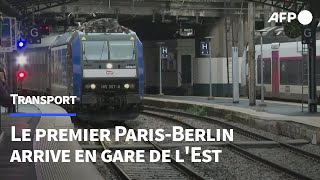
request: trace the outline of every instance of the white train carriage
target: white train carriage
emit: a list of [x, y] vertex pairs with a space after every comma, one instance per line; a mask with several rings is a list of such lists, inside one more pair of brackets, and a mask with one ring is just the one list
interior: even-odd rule
[[[307, 100], [308, 92], [308, 57], [303, 57], [302, 52], [302, 48], [301, 41], [297, 41], [295, 42], [285, 42], [271, 43], [263, 44], [264, 80], [264, 85], [267, 98], [277, 99], [298, 100], [302, 99]], [[257, 91], [257, 95], [260, 96], [261, 76], [260, 56], [261, 52], [261, 45], [257, 44], [255, 48], [256, 48], [256, 55]], [[317, 40], [317, 49], [316, 70], [317, 85], [318, 96], [320, 93], [320, 40]], [[306, 52], [307, 51], [306, 46], [303, 50]]]
[[[273, 28], [268, 28], [268, 32], [264, 33], [263, 55], [264, 61], [264, 77], [265, 97], [275, 99], [285, 99], [289, 100], [300, 101], [302, 97], [302, 89], [304, 99], [307, 100], [308, 89], [307, 88], [308, 83], [307, 76], [308, 78], [307, 59], [302, 65], [302, 47], [299, 39], [289, 39], [282, 33], [283, 27], [275, 27]], [[199, 56], [198, 51], [199, 42], [194, 39], [178, 39], [172, 40], [164, 41], [169, 51], [169, 58], [162, 61], [162, 79], [163, 93], [170, 95], [184, 95], [209, 96], [209, 58]], [[211, 69], [212, 71], [212, 96], [232, 97], [232, 58], [220, 57], [212, 57]], [[144, 57], [146, 60], [146, 89], [148, 94], [159, 94], [159, 46], [156, 41], [145, 42], [144, 51]], [[240, 95], [247, 95], [248, 73], [248, 66], [246, 60], [246, 51], [239, 51], [238, 63], [239, 67], [239, 75]], [[260, 36], [258, 32], [255, 50], [256, 68], [256, 93], [259, 98], [260, 95], [260, 74], [260, 60], [258, 57], [260, 54]], [[317, 40], [317, 84], [318, 96], [320, 93], [320, 40]], [[320, 35], [318, 32], [317, 39], [320, 39]], [[213, 49], [220, 48], [214, 45]], [[303, 88], [302, 81], [304, 82]]]

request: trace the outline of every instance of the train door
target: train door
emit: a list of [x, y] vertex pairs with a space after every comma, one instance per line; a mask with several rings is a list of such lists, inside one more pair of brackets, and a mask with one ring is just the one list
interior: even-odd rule
[[181, 83], [184, 84], [188, 84], [190, 85], [191, 83], [192, 75], [191, 71], [192, 73], [191, 56], [192, 55], [182, 55], [181, 58]]
[[272, 96], [275, 97], [279, 97], [280, 93], [279, 94], [280, 86], [280, 79], [279, 62], [279, 51], [278, 49], [276, 50], [272, 50]]
[[192, 95], [192, 56], [190, 55], [181, 55], [181, 70], [179, 75], [180, 77], [180, 81], [182, 86], [184, 90], [184, 95]]

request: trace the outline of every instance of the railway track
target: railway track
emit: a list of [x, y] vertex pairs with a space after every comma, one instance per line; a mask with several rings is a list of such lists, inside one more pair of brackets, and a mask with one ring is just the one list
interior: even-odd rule
[[[160, 162], [154, 163], [147, 162], [149, 154], [147, 153], [149, 149], [141, 146], [140, 150], [146, 150], [146, 162], [142, 163], [129, 162], [123, 163], [110, 162], [108, 163], [112, 168], [117, 176], [122, 180], [145, 179], [173, 179], [182, 180], [186, 179], [197, 180], [204, 180], [205, 178], [195, 172], [186, 166], [182, 164], [175, 161], [174, 158], [170, 157], [171, 162], [167, 163]], [[99, 145], [92, 143], [88, 145], [83, 145], [82, 148], [85, 149], [96, 150], [101, 151], [109, 149], [109, 146], [103, 141], [99, 141]], [[148, 141], [144, 142], [153, 146], [153, 148], [161, 152], [162, 150], [156, 143]], [[134, 129], [127, 125], [123, 125], [128, 129]], [[86, 128], [94, 128], [90, 125], [86, 125]], [[127, 149], [132, 149], [129, 145]]]
[[[196, 126], [187, 122], [181, 121], [181, 119], [176, 117], [182, 117], [194, 119], [199, 121], [208, 122], [213, 124], [217, 124], [222, 127], [226, 129], [234, 129], [234, 132], [238, 133], [244, 136], [250, 137], [250, 138], [263, 141], [263, 140], [268, 141], [274, 141], [278, 143], [282, 149], [289, 151], [309, 159], [309, 160], [317, 162], [317, 164], [320, 164], [320, 157], [317, 155], [300, 149], [289, 144], [284, 143], [279, 141], [276, 141], [272, 139], [240, 128], [222, 121], [217, 118], [197, 116], [188, 113], [171, 110], [145, 106], [144, 109], [143, 114], [154, 116], [159, 118], [163, 118], [168, 120], [175, 121], [181, 124], [186, 127], [194, 129], [201, 128], [201, 127]], [[228, 147], [246, 157], [251, 159], [262, 163], [276, 170], [284, 172], [299, 179], [315, 179], [314, 176], [311, 177], [300, 172], [274, 162], [266, 158], [264, 158], [243, 148], [240, 147], [234, 143], [230, 142], [227, 142]]]

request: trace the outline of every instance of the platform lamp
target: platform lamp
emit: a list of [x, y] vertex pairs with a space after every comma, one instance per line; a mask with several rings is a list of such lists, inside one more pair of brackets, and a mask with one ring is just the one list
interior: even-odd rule
[[162, 91], [162, 46], [166, 43], [164, 42], [158, 42], [155, 44], [159, 45], [159, 94], [160, 96], [164, 95]]
[[260, 76], [261, 80], [261, 101], [259, 105], [259, 106], [264, 107], [267, 105], [264, 102], [264, 75], [263, 77], [264, 71], [263, 50], [263, 33], [268, 31], [261, 29], [263, 30], [258, 30], [256, 31], [260, 33], [260, 51], [261, 49], [260, 56], [260, 69], [261, 73], [260, 71], [261, 78]]
[[211, 100], [215, 99], [214, 98], [212, 95], [212, 50], [211, 43], [212, 45], [211, 41], [213, 38], [213, 36], [209, 36], [204, 38], [207, 39], [209, 42], [209, 82], [210, 80], [209, 84], [210, 82], [209, 87], [209, 95], [208, 99]]

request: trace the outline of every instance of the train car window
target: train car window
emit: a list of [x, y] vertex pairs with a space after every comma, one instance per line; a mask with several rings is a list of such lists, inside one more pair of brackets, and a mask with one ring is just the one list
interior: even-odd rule
[[301, 84], [302, 80], [302, 74], [301, 59], [294, 60], [290, 59], [280, 59], [280, 65], [281, 69], [280, 74], [280, 84], [283, 85], [294, 85]]
[[84, 52], [83, 52], [85, 57], [84, 60], [97, 60], [97, 61], [101, 60], [105, 61], [109, 59], [108, 54], [108, 48], [107, 41], [88, 41], [84, 42]]
[[110, 60], [135, 60], [134, 44], [133, 41], [110, 41]]

